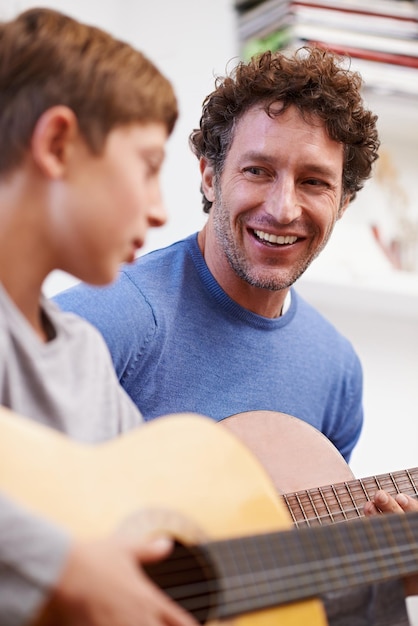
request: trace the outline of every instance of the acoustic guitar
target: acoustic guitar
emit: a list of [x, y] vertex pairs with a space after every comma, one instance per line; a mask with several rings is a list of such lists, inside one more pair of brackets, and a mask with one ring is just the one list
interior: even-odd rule
[[[0, 408], [0, 490], [27, 508], [59, 524], [80, 538], [99, 538], [114, 532], [140, 533], [163, 530], [171, 532], [181, 544], [171, 558], [146, 569], [163, 589], [197, 617], [202, 623], [230, 619], [238, 625], [324, 626], [326, 621], [321, 603], [312, 598], [326, 591], [343, 589], [352, 584], [364, 584], [418, 572], [418, 514], [383, 516], [320, 528], [295, 529], [270, 479], [256, 458], [237, 438], [208, 418], [189, 414], [169, 416], [155, 420], [110, 442], [94, 446], [80, 444], [55, 431]], [[44, 614], [37, 624], [50, 623], [49, 616]], [[159, 521], [145, 531], [150, 519]]]
[[364, 516], [363, 509], [365, 503], [371, 500], [377, 490], [383, 489], [393, 496], [401, 492], [414, 497], [418, 497], [418, 467], [356, 479], [345, 460], [332, 443], [319, 431], [304, 421], [283, 413], [268, 410], [243, 412], [229, 417], [219, 422], [244, 443], [246, 447], [252, 451], [266, 470], [287, 507], [294, 524], [298, 527], [324, 525], [356, 518]]
[[[114, 440], [95, 446], [80, 444], [57, 432], [0, 407], [0, 490], [22, 505], [60, 525], [80, 539], [99, 539], [115, 532], [138, 534], [162, 530], [170, 532], [184, 544], [203, 538], [217, 540], [271, 532], [293, 526], [287, 512], [278, 498], [275, 488], [259, 463], [238, 439], [211, 420], [190, 415], [169, 416], [154, 420]], [[324, 626], [326, 622], [321, 603], [315, 599], [300, 603], [256, 612], [249, 617], [244, 613], [233, 622], [240, 626], [268, 626], [279, 623], [283, 626], [305, 625]], [[44, 613], [35, 626], [51, 623], [50, 615]]]

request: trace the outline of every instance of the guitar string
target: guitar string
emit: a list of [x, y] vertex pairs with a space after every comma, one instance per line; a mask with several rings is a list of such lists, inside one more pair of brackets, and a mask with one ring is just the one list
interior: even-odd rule
[[[367, 489], [386, 488], [388, 491], [392, 485], [397, 493], [405, 490], [409, 492], [409, 488], [412, 487], [414, 494], [417, 495], [416, 478], [418, 478], [418, 468], [398, 472], [394, 472], [384, 475], [378, 475], [367, 478], [339, 483], [322, 487], [322, 490], [331, 489], [344, 491], [349, 488], [353, 493], [360, 490], [367, 494]], [[316, 489], [300, 491], [288, 495], [297, 495], [302, 497], [309, 492], [314, 493], [318, 490]], [[416, 473], [417, 477], [413, 478], [412, 473]], [[384, 482], [389, 482], [389, 486], [385, 486]]]
[[[347, 584], [347, 571], [352, 573], [353, 580], [358, 582], [357, 576], [372, 577], [383, 568], [377, 561], [385, 559], [385, 577], [389, 576], [390, 565], [398, 567], [402, 554], [402, 563], [404, 567], [412, 567], [411, 571], [417, 571], [417, 562], [418, 546], [416, 542], [412, 545], [408, 544], [396, 547], [396, 552], [391, 548], [379, 548], [378, 559], [374, 550], [340, 556], [331, 556], [309, 561], [309, 572], [305, 562], [294, 565], [281, 565], [280, 572], [276, 567], [272, 569], [264, 568], [262, 572], [252, 572], [248, 574], [236, 574], [222, 578], [228, 582], [228, 590], [240, 596], [227, 601], [227, 614], [231, 615], [240, 611], [231, 607], [235, 604], [268, 597], [273, 593], [272, 604], [279, 590], [272, 588], [272, 584], [280, 582], [280, 592], [289, 598], [293, 593], [297, 593], [296, 599], [314, 595], [327, 591], [327, 587], [321, 588], [321, 584], [328, 584], [330, 580], [320, 581], [325, 571], [332, 569], [336, 585], [345, 588]], [[201, 569], [194, 566], [195, 561], [183, 556], [171, 559], [171, 564], [176, 566], [176, 572], [168, 574], [169, 580], [164, 587], [167, 591], [170, 584], [170, 594], [178, 603], [189, 599], [189, 610], [205, 609], [209, 611], [215, 604], [207, 600], [207, 594], [201, 595], [202, 586], [215, 594], [218, 584], [216, 580], [181, 585], [177, 585], [179, 562], [183, 568], [201, 573]], [[257, 551], [259, 560], [271, 561], [271, 550], [267, 547]], [[218, 559], [229, 562], [221, 550]], [[257, 606], [266, 608], [264, 600]], [[231, 563], [236, 567], [236, 554]], [[262, 591], [268, 582], [270, 589]], [[345, 574], [340, 571], [346, 567]], [[214, 545], [208, 552], [214, 551]], [[292, 579], [297, 579], [294, 585]]]
[[[306, 516], [299, 519], [292, 512], [292, 520], [295, 526], [307, 526], [309, 527], [317, 525], [324, 525], [323, 522], [326, 522], [330, 524], [337, 524], [345, 522], [351, 519], [356, 519], [364, 517], [364, 513], [357, 508], [359, 507], [354, 507], [350, 508], [345, 508], [341, 510], [334, 511], [333, 518], [328, 513], [318, 514], [313, 517]], [[347, 516], [353, 513], [356, 515], [350, 518]], [[341, 519], [336, 519], [337, 515], [341, 517]], [[418, 496], [410, 496], [416, 498], [418, 497]], [[316, 521], [319, 524], [315, 524]]]
[[343, 496], [346, 493], [359, 494], [363, 494], [367, 497], [365, 498], [370, 500], [369, 491], [375, 491], [380, 488], [386, 489], [387, 491], [396, 494], [396, 493], [405, 492], [410, 494], [408, 495], [418, 495], [418, 492], [415, 486], [413, 492], [408, 489], [398, 485], [395, 491], [387, 486], [378, 482], [372, 487], [364, 485], [364, 481], [359, 481], [360, 488], [353, 486], [348, 483], [342, 486], [338, 485], [334, 485], [303, 491], [285, 494], [288, 497], [296, 497], [299, 499], [305, 499], [308, 497], [315, 499], [315, 495], [320, 495], [320, 492], [325, 493], [327, 492], [338, 493]]
[[[364, 516], [357, 505], [356, 493], [361, 492], [364, 496], [360, 503], [362, 505], [371, 499], [363, 480], [353, 482], [361, 487], [361, 489], [354, 486], [351, 489], [351, 483], [347, 483], [338, 485], [331, 485], [326, 487], [283, 495], [284, 502], [285, 501], [295, 523], [310, 525], [315, 520], [321, 522], [329, 518], [331, 522], [335, 522], [334, 516], [339, 517], [348, 518], [348, 514], [355, 513], [358, 518]], [[377, 479], [380, 477], [374, 477], [376, 484], [373, 489], [380, 488], [386, 488], [391, 495], [395, 495], [405, 490], [412, 497], [418, 497], [418, 492], [410, 473], [406, 471], [408, 479], [407, 483], [414, 487], [414, 493], [411, 493], [407, 490], [400, 488], [392, 475], [389, 475], [395, 488], [395, 493]], [[344, 493], [348, 494], [353, 506], [349, 509], [343, 504], [344, 498], [339, 497], [344, 495]], [[292, 504], [292, 499], [295, 499], [303, 517], [300, 519], [297, 515]], [[331, 503], [327, 491], [332, 491], [332, 498], [338, 505], [336, 509]], [[306, 502], [306, 499], [311, 507], [314, 513], [312, 518], [306, 511], [309, 507]], [[318, 510], [325, 507], [326, 514], [320, 514]], [[367, 479], [369, 483], [373, 479]], [[371, 490], [370, 485], [367, 489]]]

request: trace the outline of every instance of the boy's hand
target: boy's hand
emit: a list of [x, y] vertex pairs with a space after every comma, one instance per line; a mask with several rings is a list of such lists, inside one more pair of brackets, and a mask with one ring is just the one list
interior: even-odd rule
[[112, 538], [105, 541], [74, 545], [62, 574], [41, 618], [42, 626], [123, 626], [197, 626], [197, 621], [181, 607], [174, 602], [148, 579], [141, 568], [141, 563], [157, 561], [167, 556], [173, 544], [166, 538], [153, 539], [134, 546], [128, 544], [117, 538]]

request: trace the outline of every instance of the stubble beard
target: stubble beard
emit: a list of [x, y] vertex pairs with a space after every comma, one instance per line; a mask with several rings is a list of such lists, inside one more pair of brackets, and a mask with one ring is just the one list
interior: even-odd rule
[[234, 237], [229, 219], [229, 211], [219, 197], [210, 210], [213, 212], [212, 218], [215, 234], [219, 245], [232, 269], [238, 277], [254, 287], [271, 291], [280, 291], [288, 288], [293, 285], [308, 268], [313, 260], [317, 257], [325, 246], [333, 229], [331, 229], [319, 248], [312, 254], [302, 259], [289, 269], [283, 269], [272, 263], [271, 269], [256, 270], [246, 256], [244, 249]]

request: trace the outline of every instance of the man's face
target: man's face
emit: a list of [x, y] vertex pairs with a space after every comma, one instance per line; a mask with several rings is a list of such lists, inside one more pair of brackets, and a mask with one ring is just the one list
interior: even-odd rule
[[341, 208], [343, 153], [342, 145], [330, 139], [322, 122], [315, 117], [305, 121], [294, 106], [272, 119], [262, 109], [255, 107], [244, 114], [237, 124], [233, 140], [226, 158], [218, 186], [210, 166], [202, 164], [203, 190], [213, 202], [209, 218], [219, 252], [228, 260], [220, 272], [224, 272], [226, 285], [238, 277], [254, 287], [270, 290], [285, 290], [303, 273], [325, 245], [337, 220], [345, 209], [348, 201]]

